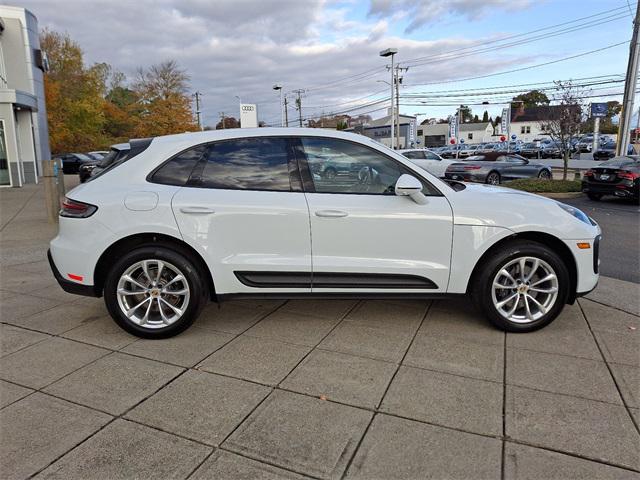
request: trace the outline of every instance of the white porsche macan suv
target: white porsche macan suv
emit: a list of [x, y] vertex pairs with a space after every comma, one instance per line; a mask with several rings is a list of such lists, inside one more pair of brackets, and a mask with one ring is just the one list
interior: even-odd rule
[[600, 228], [581, 211], [553, 200], [505, 188], [442, 182], [398, 153], [364, 136], [316, 129], [276, 129], [262, 128], [209, 131], [130, 141], [130, 154], [69, 192], [61, 210], [59, 235], [51, 241], [49, 259], [55, 276], [64, 290], [82, 295], [103, 296], [111, 316], [124, 329], [143, 338], [163, 338], [178, 334], [194, 322], [205, 302], [235, 297], [408, 298], [438, 298], [468, 294], [494, 325], [509, 332], [529, 332], [550, 323], [566, 305], [597, 286]]

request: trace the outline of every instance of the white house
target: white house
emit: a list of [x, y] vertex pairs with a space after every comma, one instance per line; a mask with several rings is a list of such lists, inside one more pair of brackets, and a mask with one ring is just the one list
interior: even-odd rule
[[[417, 126], [417, 136], [421, 146], [430, 147], [437, 147], [444, 146], [449, 144], [449, 127], [446, 123], [439, 124], [429, 124]], [[493, 128], [490, 122], [482, 122], [480, 123], [464, 123], [459, 126], [459, 130], [458, 141], [463, 140], [465, 144], [476, 144], [490, 142], [494, 140], [493, 133]]]
[[50, 158], [43, 78], [43, 72], [46, 68], [46, 60], [40, 49], [38, 27], [36, 17], [24, 8], [0, 5], [0, 186], [21, 186], [26, 183], [36, 183], [41, 172], [42, 160]]

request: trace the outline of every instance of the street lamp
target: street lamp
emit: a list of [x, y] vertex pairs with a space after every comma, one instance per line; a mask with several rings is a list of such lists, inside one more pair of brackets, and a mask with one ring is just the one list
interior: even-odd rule
[[283, 94], [283, 85], [281, 84], [274, 84], [273, 86], [273, 90], [279, 91], [280, 95], [281, 116], [281, 126], [284, 127], [285, 125], [284, 113]]
[[242, 101], [240, 96], [236, 95], [233, 96], [239, 100], [239, 114], [241, 117], [242, 113]]
[[395, 137], [395, 124], [394, 120], [395, 116], [394, 99], [394, 55], [398, 52], [397, 48], [389, 48], [380, 52], [379, 55], [382, 57], [391, 57], [391, 113], [391, 132], [390, 138], [391, 140], [390, 145], [392, 149], [394, 149]]

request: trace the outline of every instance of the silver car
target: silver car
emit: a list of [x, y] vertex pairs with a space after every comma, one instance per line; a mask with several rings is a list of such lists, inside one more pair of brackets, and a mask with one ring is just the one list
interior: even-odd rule
[[552, 173], [550, 167], [530, 161], [519, 155], [500, 152], [493, 154], [489, 153], [470, 157], [465, 162], [457, 162], [449, 166], [445, 173], [445, 178], [460, 181], [485, 183], [498, 185], [504, 181], [526, 178], [538, 178], [548, 180], [552, 178]]

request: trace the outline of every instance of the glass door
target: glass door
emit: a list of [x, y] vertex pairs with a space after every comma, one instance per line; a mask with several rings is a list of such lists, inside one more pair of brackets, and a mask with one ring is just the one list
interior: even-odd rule
[[8, 159], [7, 149], [5, 137], [5, 124], [3, 120], [0, 120], [0, 186], [10, 186], [11, 182]]

